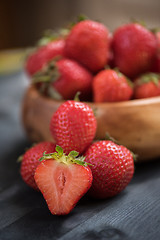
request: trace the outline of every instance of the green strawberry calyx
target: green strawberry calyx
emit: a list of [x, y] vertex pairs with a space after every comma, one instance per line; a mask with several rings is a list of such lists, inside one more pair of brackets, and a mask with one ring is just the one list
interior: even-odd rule
[[69, 24], [68, 28], [71, 29], [78, 23], [82, 21], [89, 20], [89, 19], [86, 15], [82, 14], [81, 14], [77, 16], [76, 20], [70, 23]]
[[41, 84], [39, 91], [43, 94], [43, 93], [47, 93], [48, 96], [54, 99], [58, 100], [62, 100], [63, 98], [59, 92], [53, 87], [52, 83], [58, 80], [61, 75], [56, 65], [56, 62], [61, 59], [61, 56], [57, 56], [51, 61], [41, 70], [36, 73], [32, 76], [32, 84], [42, 83]]
[[138, 24], [146, 28], [147, 28], [147, 26], [145, 22], [146, 21], [135, 19], [136, 18], [131, 18], [130, 21], [130, 23], [137, 24]]
[[140, 86], [140, 85], [145, 84], [151, 82], [152, 82], [157, 86], [158, 86], [160, 79], [160, 74], [154, 73], [150, 72], [152, 73], [148, 73], [141, 76], [138, 80], [136, 84]]
[[56, 62], [61, 59], [61, 56], [58, 56], [56, 57], [52, 60], [41, 70], [36, 73], [32, 76], [32, 82], [33, 84], [40, 83], [53, 82], [57, 80], [60, 76], [60, 74], [56, 66]]
[[67, 156], [63, 151], [63, 149], [59, 146], [57, 144], [56, 148], [56, 152], [52, 153], [46, 154], [46, 152], [43, 153], [43, 155], [39, 160], [39, 161], [48, 160], [55, 160], [57, 161], [68, 165], [73, 164], [78, 164], [83, 166], [92, 165], [84, 161], [85, 157], [83, 156], [79, 156], [79, 153], [78, 152], [73, 150], [74, 151], [71, 151]]
[[154, 27], [156, 28], [151, 28], [150, 31], [154, 34], [158, 34], [156, 33], [160, 32], [160, 28], [158, 27]]
[[56, 31], [52, 29], [48, 29], [44, 31], [46, 32], [44, 32], [42, 37], [38, 40], [37, 45], [38, 47], [46, 45], [50, 42], [52, 41], [56, 41], [56, 40], [65, 38], [69, 33], [71, 31], [67, 28], [61, 28]]
[[128, 85], [132, 88], [133, 88], [133, 84], [131, 80], [121, 72], [120, 71], [118, 67], [115, 67], [113, 70], [117, 73], [118, 77], [124, 77], [125, 78]]

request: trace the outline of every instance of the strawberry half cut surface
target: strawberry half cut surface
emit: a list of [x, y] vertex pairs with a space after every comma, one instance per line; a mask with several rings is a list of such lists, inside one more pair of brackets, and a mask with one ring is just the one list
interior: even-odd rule
[[49, 209], [52, 214], [57, 215], [65, 215], [69, 213], [74, 207], [80, 198], [88, 191], [91, 186], [92, 182], [92, 173], [86, 162], [84, 162], [84, 157], [77, 157], [79, 153], [75, 151], [71, 151], [68, 155], [63, 154], [63, 149], [59, 146], [57, 146], [56, 149], [57, 152], [49, 154], [44, 153], [40, 161], [42, 161], [37, 168], [35, 174], [35, 179], [36, 183], [43, 195], [45, 199]]

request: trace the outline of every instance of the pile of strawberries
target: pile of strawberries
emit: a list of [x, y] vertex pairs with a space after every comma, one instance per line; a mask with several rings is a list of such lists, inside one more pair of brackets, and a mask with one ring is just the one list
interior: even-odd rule
[[20, 172], [22, 177], [26, 184], [36, 190], [40, 190], [47, 203], [49, 209], [52, 214], [63, 215], [67, 214], [71, 211], [82, 196], [86, 193], [92, 197], [102, 199], [115, 196], [119, 193], [128, 185], [132, 178], [134, 173], [134, 166], [133, 155], [126, 147], [117, 144], [110, 140], [101, 140], [94, 142], [94, 138], [96, 133], [97, 124], [96, 119], [92, 110], [86, 103], [75, 100], [69, 100], [61, 104], [50, 120], [50, 131], [57, 143], [47, 142], [41, 142], [36, 144], [26, 151], [22, 157], [21, 168]]
[[43, 41], [44, 45], [39, 47], [28, 56], [26, 63], [26, 71], [31, 78], [32, 82], [40, 92], [55, 99], [62, 99], [69, 100], [73, 99], [77, 91], [81, 92], [80, 98], [82, 101], [105, 102], [127, 101], [125, 100], [151, 97], [160, 95], [160, 32], [154, 32], [149, 30], [145, 27], [138, 23], [131, 23], [120, 26], [112, 33], [102, 23], [86, 19], [75, 24], [63, 34], [60, 34], [55, 40], [51, 36]]
[[[119, 193], [128, 185], [132, 178], [134, 173], [134, 165], [133, 154], [125, 147], [116, 143], [112, 140], [104, 140], [94, 141], [97, 127], [96, 119], [92, 110], [85, 101], [102, 102], [110, 102], [123, 101], [158, 96], [160, 95], [160, 32], [154, 32], [149, 30], [145, 27], [138, 23], [131, 23], [118, 27], [113, 34], [101, 23], [90, 20], [82, 20], [74, 25], [63, 34], [59, 33], [55, 40], [51, 35], [43, 39], [43, 46], [40, 46], [27, 57], [25, 68], [32, 82], [39, 91], [43, 94], [58, 100], [63, 99], [65, 100], [53, 115], [50, 121], [50, 131], [56, 143], [48, 142], [42, 142], [38, 143], [25, 152], [22, 157], [21, 168], [21, 175], [24, 181], [31, 187], [42, 192], [49, 209], [52, 214], [63, 215], [67, 214], [71, 211], [82, 196], [86, 193], [91, 197], [102, 199], [115, 196]], [[83, 102], [76, 100], [72, 100], [77, 92], [81, 93], [80, 98]]]

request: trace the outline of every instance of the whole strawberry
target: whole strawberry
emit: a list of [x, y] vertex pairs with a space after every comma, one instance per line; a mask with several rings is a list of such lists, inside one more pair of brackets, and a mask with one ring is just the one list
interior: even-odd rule
[[118, 145], [111, 141], [105, 140], [101, 140], [103, 141], [98, 141], [94, 143], [89, 147], [85, 153], [85, 161], [91, 164], [90, 168], [91, 168], [93, 176], [93, 182], [90, 191], [91, 196], [102, 199], [114, 196], [121, 192], [129, 183], [133, 177], [134, 169], [134, 164], [132, 155], [128, 149], [123, 146]]
[[86, 103], [76, 101], [72, 100], [74, 101], [67, 101], [62, 104], [53, 115], [50, 122], [50, 127], [51, 133], [57, 144], [62, 147], [65, 153], [67, 154], [74, 149], [74, 150], [79, 152], [81, 154], [91, 143], [95, 136], [97, 124], [94, 114], [92, 110]]
[[25, 68], [27, 73], [31, 76], [38, 72], [39, 71], [50, 61], [57, 56], [64, 56], [64, 52], [65, 40], [61, 39], [53, 41], [52, 41], [43, 46], [39, 47], [35, 52], [31, 53], [27, 59], [26, 62]]
[[151, 97], [160, 96], [160, 74], [152, 73], [147, 73], [136, 79], [134, 83], [135, 87], [134, 88], [134, 98], [136, 99], [147, 98]]
[[33, 82], [38, 83], [42, 82], [42, 83], [46, 84], [48, 93], [49, 96], [55, 99], [59, 97], [66, 100], [74, 98], [75, 94], [79, 91], [81, 92], [81, 100], [89, 100], [90, 97], [91, 99], [92, 83], [93, 75], [85, 68], [81, 65], [75, 61], [70, 59], [64, 58], [62, 58], [62, 59], [55, 61], [50, 62], [45, 69], [40, 72], [36, 75], [34, 76], [33, 81]]
[[37, 166], [40, 164], [39, 159], [41, 157], [42, 157], [44, 152], [48, 153], [56, 151], [55, 150], [55, 144], [54, 144], [50, 142], [42, 142], [35, 145], [26, 151], [22, 157], [22, 159], [20, 173], [25, 183], [31, 187], [36, 190], [38, 190], [38, 188], [35, 182], [34, 178], [34, 174]]
[[44, 154], [41, 159], [42, 163], [40, 163], [36, 169], [34, 177], [37, 185], [42, 193], [47, 203], [49, 209], [52, 214], [59, 215], [65, 215], [69, 213], [74, 207], [80, 198], [88, 191], [91, 186], [92, 182], [92, 173], [90, 169], [84, 161], [84, 157], [76, 157], [80, 154], [75, 151], [71, 151], [68, 156], [63, 153], [63, 149], [57, 145], [56, 152], [49, 154]]
[[156, 54], [157, 46], [157, 41], [155, 35], [150, 31], [141, 25], [137, 23], [131, 23], [122, 26], [118, 28], [117, 29], [114, 34], [113, 39], [113, 43], [112, 43], [114, 54], [114, 61], [115, 65], [119, 68], [119, 70], [127, 76], [131, 78], [133, 78], [142, 73], [148, 71], [148, 69], [150, 69], [152, 62], [154, 59]]
[[85, 20], [78, 23], [72, 28], [70, 33], [66, 39], [65, 51], [65, 55], [70, 58], [72, 58], [76, 60], [85, 66], [90, 70], [94, 72], [96, 72], [104, 67], [107, 63], [109, 51], [109, 33], [107, 28], [102, 24], [101, 23], [90, 20]]
[[110, 69], [100, 71], [94, 78], [93, 81], [93, 92], [94, 102], [113, 102], [129, 100], [131, 97], [133, 93], [132, 83], [122, 74], [120, 72]]

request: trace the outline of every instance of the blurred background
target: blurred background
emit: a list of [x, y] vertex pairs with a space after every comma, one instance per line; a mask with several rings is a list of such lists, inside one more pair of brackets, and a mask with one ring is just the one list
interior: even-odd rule
[[0, 0], [0, 49], [22, 48], [34, 45], [41, 36], [45, 29], [51, 29], [64, 26], [71, 21], [75, 20], [77, 15], [84, 14], [94, 20], [98, 20], [102, 22], [112, 31], [121, 24], [126, 23], [132, 19], [136, 19], [145, 22], [148, 27], [160, 27], [160, 0], [87, 0], [31, 0], [26, 1], [18, 0], [11, 1], [9, 0]]

